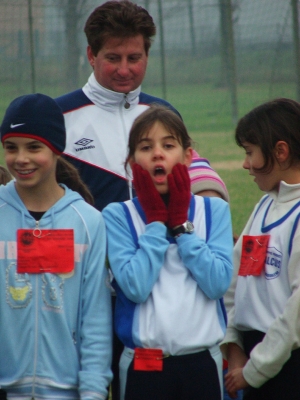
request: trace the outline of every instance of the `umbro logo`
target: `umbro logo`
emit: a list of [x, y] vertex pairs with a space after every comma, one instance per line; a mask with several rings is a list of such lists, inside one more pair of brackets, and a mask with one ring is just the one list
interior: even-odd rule
[[92, 149], [96, 147], [93, 145], [89, 145], [93, 140], [85, 138], [83, 138], [76, 142], [75, 143], [76, 145], [81, 147], [78, 147], [74, 150], [77, 152], [84, 150]]
[[85, 138], [83, 138], [78, 141], [74, 143], [77, 145], [82, 146], [86, 146], [92, 142], [93, 142], [93, 140]]

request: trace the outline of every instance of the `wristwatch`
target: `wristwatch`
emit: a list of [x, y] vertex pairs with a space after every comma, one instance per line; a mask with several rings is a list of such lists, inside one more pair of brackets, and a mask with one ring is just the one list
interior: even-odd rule
[[192, 222], [187, 220], [187, 221], [178, 227], [173, 229], [172, 228], [172, 233], [173, 237], [177, 238], [183, 234], [186, 233], [191, 234], [194, 230], [194, 226]]

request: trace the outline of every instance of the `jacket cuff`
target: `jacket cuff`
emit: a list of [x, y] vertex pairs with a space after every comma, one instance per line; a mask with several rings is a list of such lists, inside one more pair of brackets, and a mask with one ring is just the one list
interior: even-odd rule
[[242, 350], [244, 350], [242, 338], [241, 334], [234, 328], [227, 327], [226, 334], [223, 340], [220, 345], [224, 346], [223, 347], [229, 343], [234, 343], [238, 345]]
[[267, 377], [257, 370], [254, 365], [251, 359], [249, 359], [243, 369], [243, 375], [245, 379], [251, 387], [258, 388], [261, 386], [267, 381], [269, 380], [269, 377]]

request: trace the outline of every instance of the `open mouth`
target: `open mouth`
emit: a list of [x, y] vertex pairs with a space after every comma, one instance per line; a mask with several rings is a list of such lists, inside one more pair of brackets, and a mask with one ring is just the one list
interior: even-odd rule
[[154, 171], [154, 175], [155, 177], [160, 176], [165, 176], [166, 174], [165, 170], [163, 169], [165, 168], [158, 166], [160, 167], [156, 167]]

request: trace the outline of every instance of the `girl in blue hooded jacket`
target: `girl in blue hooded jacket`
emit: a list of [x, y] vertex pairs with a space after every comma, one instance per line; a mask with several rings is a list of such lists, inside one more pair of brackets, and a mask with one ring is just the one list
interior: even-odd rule
[[1, 139], [4, 149], [4, 158], [8, 169], [14, 180], [0, 187], [0, 387], [6, 391], [8, 399], [78, 399], [91, 400], [106, 399], [111, 376], [111, 315], [110, 296], [105, 265], [106, 240], [104, 223], [101, 214], [78, 194], [56, 180], [58, 162], [65, 145], [65, 127], [62, 112], [53, 99], [40, 93], [18, 97], [9, 105], [1, 126]]

